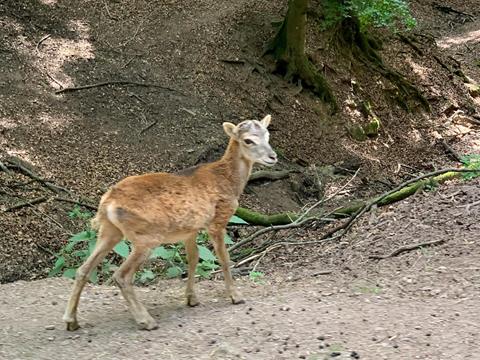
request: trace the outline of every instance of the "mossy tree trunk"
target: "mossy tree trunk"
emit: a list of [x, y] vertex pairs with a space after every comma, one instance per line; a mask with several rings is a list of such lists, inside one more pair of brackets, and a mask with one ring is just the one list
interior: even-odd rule
[[290, 81], [298, 79], [302, 81], [304, 86], [309, 88], [323, 100], [333, 106], [336, 111], [336, 104], [334, 96], [328, 84], [322, 75], [315, 69], [314, 65], [310, 62], [305, 53], [305, 32], [307, 19], [306, 14], [309, 0], [289, 0], [287, 13], [283, 22], [275, 37], [268, 48], [267, 52], [273, 54], [276, 64], [277, 71], [285, 75], [285, 78]]
[[397, 89], [394, 97], [399, 104], [407, 111], [411, 110], [410, 102], [413, 101], [422, 106], [426, 111], [430, 111], [430, 105], [426, 99], [415, 86], [403, 75], [397, 71], [388, 67], [383, 61], [378, 51], [380, 47], [376, 41], [361, 29], [359, 19], [351, 14], [342, 20], [336, 33], [338, 37], [339, 51], [345, 55], [342, 56], [351, 56], [352, 59], [360, 60], [370, 69], [379, 73], [393, 84]]

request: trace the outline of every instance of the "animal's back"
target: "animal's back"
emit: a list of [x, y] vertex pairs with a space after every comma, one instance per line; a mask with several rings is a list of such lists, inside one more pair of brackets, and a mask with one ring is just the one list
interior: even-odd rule
[[162, 230], [162, 232], [194, 231], [206, 227], [215, 214], [215, 202], [211, 200], [217, 196], [215, 186], [205, 179], [194, 176], [184, 176], [166, 173], [153, 173], [144, 175], [127, 177], [112, 187], [103, 197], [100, 206], [106, 214], [108, 219], [115, 224], [121, 223], [125, 226], [144, 227], [151, 226]]

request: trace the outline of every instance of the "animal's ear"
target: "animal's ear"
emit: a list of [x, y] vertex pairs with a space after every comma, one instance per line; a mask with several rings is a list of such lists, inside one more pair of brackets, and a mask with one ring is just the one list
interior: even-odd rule
[[232, 138], [236, 138], [237, 136], [237, 130], [236, 126], [232, 123], [228, 122], [224, 122], [223, 124], [223, 128], [225, 132], [228, 136]]
[[261, 124], [266, 128], [268, 127], [271, 121], [271, 115], [269, 115], [265, 116], [261, 121]]

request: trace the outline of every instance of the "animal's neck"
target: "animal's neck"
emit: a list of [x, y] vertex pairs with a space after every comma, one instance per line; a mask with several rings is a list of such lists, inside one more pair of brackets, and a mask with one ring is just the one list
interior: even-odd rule
[[220, 161], [223, 165], [224, 170], [231, 183], [231, 188], [235, 196], [239, 197], [243, 191], [251, 172], [253, 166], [253, 162], [243, 157], [241, 153], [240, 147], [237, 141], [230, 139], [229, 143], [224, 155]]

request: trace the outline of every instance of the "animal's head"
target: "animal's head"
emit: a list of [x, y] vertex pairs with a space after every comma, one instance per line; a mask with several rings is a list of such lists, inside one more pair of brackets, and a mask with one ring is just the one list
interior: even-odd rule
[[261, 121], [255, 120], [247, 120], [242, 122], [237, 125], [227, 122], [223, 123], [224, 132], [233, 139], [238, 142], [242, 155], [247, 159], [253, 162], [263, 164], [261, 165], [273, 166], [277, 161], [277, 155], [272, 149], [269, 143], [269, 133], [268, 129], [271, 119], [271, 115], [266, 115]]

